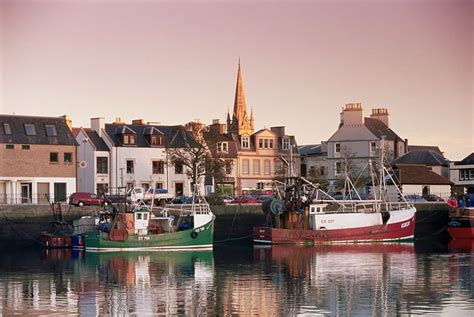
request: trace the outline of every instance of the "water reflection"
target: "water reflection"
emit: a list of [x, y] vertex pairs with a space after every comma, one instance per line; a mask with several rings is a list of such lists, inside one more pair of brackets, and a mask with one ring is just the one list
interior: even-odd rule
[[474, 254], [472, 241], [451, 241], [445, 251], [433, 253], [424, 248], [421, 254], [413, 244], [369, 244], [304, 247], [243, 248], [225, 247], [209, 251], [183, 252], [87, 253], [56, 250], [39, 252], [5, 253], [0, 261], [0, 315], [27, 314], [32, 316], [47, 315], [81, 315], [85, 316], [116, 315], [259, 315], [265, 316], [310, 314], [366, 316], [428, 314], [443, 315], [466, 315], [474, 312]]

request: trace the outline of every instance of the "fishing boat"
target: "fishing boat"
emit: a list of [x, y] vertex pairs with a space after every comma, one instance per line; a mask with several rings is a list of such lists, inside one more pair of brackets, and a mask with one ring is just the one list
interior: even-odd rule
[[83, 244], [86, 251], [128, 251], [161, 250], [206, 249], [212, 249], [213, 243], [214, 216], [207, 202], [202, 198], [197, 198], [196, 202], [191, 204], [170, 205], [159, 207], [157, 211], [142, 203], [133, 206], [128, 210], [116, 211], [100, 219], [97, 230], [85, 232], [83, 236]]
[[[343, 197], [334, 197], [322, 189], [318, 184], [314, 184], [301, 177], [287, 177], [275, 187], [276, 197], [263, 203], [262, 208], [267, 217], [266, 225], [253, 228], [253, 241], [257, 244], [307, 244], [371, 242], [384, 241], [405, 241], [414, 239], [416, 208], [406, 200], [396, 185], [394, 174], [389, 172], [383, 163], [377, 164], [370, 159], [366, 167], [370, 173], [372, 197], [364, 197], [358, 193], [346, 170], [345, 172]], [[391, 180], [390, 190], [387, 186], [387, 180]], [[381, 162], [385, 162], [381, 153]]]
[[450, 216], [448, 224], [448, 232], [453, 239], [474, 239], [474, 194], [470, 194], [465, 201], [460, 200], [460, 204], [455, 207]]
[[40, 234], [40, 242], [41, 246], [48, 249], [61, 248], [68, 248], [72, 247], [71, 238], [73, 234], [73, 229], [71, 225], [65, 221], [63, 216], [61, 203], [49, 201], [50, 206], [52, 210], [54, 220], [49, 224], [49, 228], [45, 231]]

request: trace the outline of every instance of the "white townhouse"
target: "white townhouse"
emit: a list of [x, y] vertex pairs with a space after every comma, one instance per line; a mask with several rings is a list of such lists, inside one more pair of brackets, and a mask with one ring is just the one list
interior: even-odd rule
[[[133, 120], [131, 124], [126, 124], [119, 119], [111, 124], [106, 124], [102, 121], [98, 121], [97, 129], [102, 130], [102, 137], [110, 150], [110, 156], [109, 173], [110, 177], [109, 192], [115, 193], [117, 188], [122, 187], [130, 188], [135, 187], [142, 187], [146, 189], [153, 187], [166, 189], [175, 196], [192, 196], [191, 181], [187, 174], [186, 166], [180, 165], [175, 165], [171, 163], [168, 149], [179, 148], [184, 148], [192, 144], [193, 136], [181, 126], [169, 126], [146, 123], [143, 119]], [[201, 183], [202, 191], [204, 182], [202, 178]]]
[[407, 152], [407, 140], [402, 140], [394, 131], [389, 128], [389, 114], [387, 108], [379, 108], [373, 109], [370, 117], [363, 117], [363, 106], [359, 103], [351, 103], [344, 106], [340, 115], [340, 122], [338, 130], [327, 140], [327, 173], [329, 182], [333, 184], [344, 171], [344, 157], [349, 153], [355, 163], [362, 167], [367, 163], [368, 159], [375, 159], [379, 154], [379, 149], [383, 146], [387, 151], [389, 161], [399, 157]]
[[104, 131], [99, 128], [101, 123], [106, 119], [103, 118], [91, 118], [91, 128], [73, 128], [73, 133], [78, 144], [78, 152], [77, 187], [79, 192], [84, 192], [97, 193], [99, 196], [105, 193], [109, 193], [109, 188], [111, 183], [110, 164], [110, 150], [103, 138]]
[[470, 194], [474, 194], [474, 152], [466, 157], [460, 161], [450, 162], [450, 179], [454, 184], [454, 191], [458, 192], [458, 194], [468, 193]]

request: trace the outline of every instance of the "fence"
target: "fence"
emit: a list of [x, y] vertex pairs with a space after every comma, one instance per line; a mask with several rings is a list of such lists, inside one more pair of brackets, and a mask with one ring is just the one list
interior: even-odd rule
[[0, 204], [49, 204], [50, 201], [59, 202], [64, 202], [69, 203], [69, 198], [72, 193], [66, 193], [66, 195], [62, 195], [44, 194], [33, 193], [26, 197], [21, 195], [21, 193], [14, 194], [8, 193], [10, 194], [4, 194], [0, 195]]

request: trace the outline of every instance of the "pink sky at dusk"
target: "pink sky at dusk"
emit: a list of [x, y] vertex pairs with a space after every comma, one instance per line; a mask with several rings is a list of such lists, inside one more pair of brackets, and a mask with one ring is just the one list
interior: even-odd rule
[[413, 145], [439, 145], [449, 159], [459, 160], [474, 151], [474, 90], [473, 57], [474, 1], [347, 1], [156, 1], [68, 0], [46, 1], [0, 0], [0, 75], [0, 113], [57, 116], [69, 113], [75, 126], [89, 126], [90, 117], [104, 116], [109, 123], [119, 116], [126, 121], [137, 118], [169, 124], [183, 124], [196, 118], [207, 124], [214, 118], [224, 119], [228, 108], [232, 109], [238, 60], [240, 55], [248, 107], [254, 107], [256, 129], [285, 124], [288, 133], [296, 136], [299, 144], [318, 143], [329, 138], [338, 127], [340, 110], [345, 103], [362, 102], [367, 116], [373, 107], [389, 107], [391, 128]]

